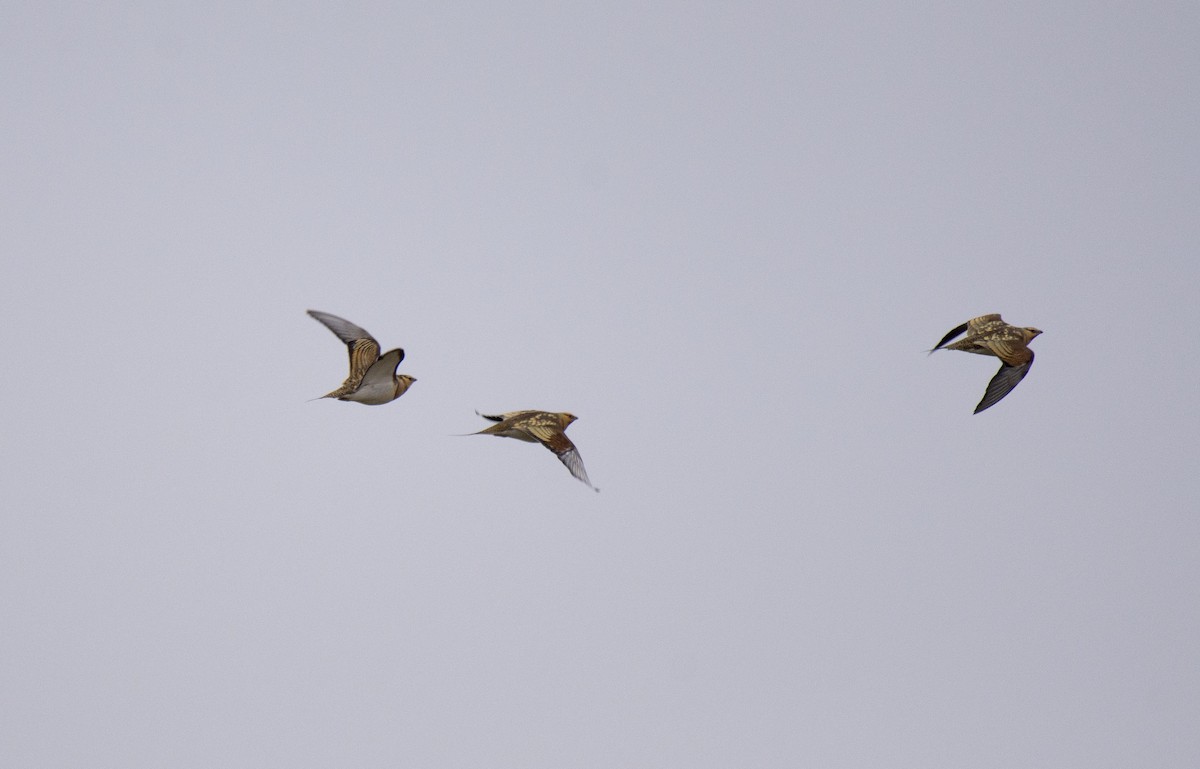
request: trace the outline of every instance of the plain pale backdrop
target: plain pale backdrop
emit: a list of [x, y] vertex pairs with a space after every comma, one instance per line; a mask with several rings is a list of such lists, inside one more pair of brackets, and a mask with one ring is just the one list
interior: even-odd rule
[[[947, 767], [1195, 768], [1200, 761], [1200, 410], [1197, 405], [1200, 260], [1200, 9], [1187, 2], [605, 3], [9, 3], [0, 8], [0, 307], [5, 361], [0, 386], [0, 764], [11, 769], [278, 767]], [[997, 407], [971, 415], [998, 362], [954, 352], [924, 354], [950, 327], [989, 311], [1044, 330], [1030, 376]], [[304, 311], [340, 314], [408, 353], [401, 369], [419, 380], [400, 401], [380, 407], [317, 400], [345, 377], [345, 348]], [[473, 410], [566, 409], [596, 495], [538, 446], [463, 434], [486, 426]]]

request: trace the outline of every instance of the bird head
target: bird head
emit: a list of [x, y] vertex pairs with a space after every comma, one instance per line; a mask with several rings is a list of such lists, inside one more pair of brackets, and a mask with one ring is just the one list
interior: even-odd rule
[[558, 414], [561, 428], [564, 429], [572, 423], [577, 420], [576, 416], [570, 413], [563, 412], [563, 413]]
[[1032, 327], [1024, 327], [1022, 331], [1026, 332], [1027, 338], [1027, 343], [1035, 338], [1043, 332], [1039, 329]]

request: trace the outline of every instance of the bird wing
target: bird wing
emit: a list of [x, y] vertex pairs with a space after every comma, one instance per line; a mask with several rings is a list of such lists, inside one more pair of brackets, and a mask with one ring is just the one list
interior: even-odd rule
[[1024, 335], [1017, 330], [1009, 328], [995, 333], [977, 343], [987, 348], [1007, 365], [1013, 367], [1017, 367], [1032, 361], [1033, 353], [1027, 346]]
[[523, 411], [507, 412], [497, 415], [492, 415], [484, 414], [476, 410], [477, 415], [494, 422], [500, 422], [527, 414], [533, 414], [538, 412], [530, 411]]
[[344, 343], [349, 345], [358, 340], [366, 339], [375, 341], [371, 334], [361, 327], [335, 315], [309, 309], [306, 313], [320, 322], [330, 330]]
[[502, 437], [507, 437], [528, 442], [541, 442], [540, 438], [534, 437], [528, 429], [527, 421], [520, 418], [524, 415], [536, 415], [540, 412], [532, 411], [509, 412], [499, 415], [488, 415], [480, 413], [477, 409], [476, 413], [480, 416], [497, 423], [488, 426], [474, 434], [496, 435]]
[[528, 416], [513, 425], [526, 431], [549, 448], [554, 449], [549, 442], [555, 440], [555, 436], [560, 436], [569, 443], [560, 426], [557, 415], [546, 412], [528, 412]]
[[347, 345], [349, 353], [349, 374], [341, 390], [348, 388], [351, 393], [356, 389], [369, 369], [379, 360], [381, 346], [366, 330], [342, 318], [331, 314], [309, 309], [308, 314], [323, 324]]
[[973, 335], [984, 334], [1002, 326], [1006, 325], [1002, 319], [1000, 314], [994, 313], [981, 316], [972, 319], [967, 323], [969, 332]]
[[374, 339], [359, 339], [349, 345], [349, 355], [350, 373], [348, 378], [360, 382], [373, 365], [379, 360], [380, 346]]
[[941, 348], [953, 339], [965, 332], [968, 328], [969, 322], [957, 327], [946, 334], [937, 345], [929, 351], [931, 353]]
[[591, 483], [587, 475], [582, 458], [571, 440], [560, 431], [544, 439], [540, 439], [543, 445], [553, 452], [567, 468], [572, 476], [599, 492]]
[[404, 349], [396, 348], [379, 357], [374, 363], [369, 366], [361, 380], [362, 385], [381, 383], [392, 383], [398, 366], [405, 356]]
[[1029, 354], [1029, 360], [1018, 365], [1003, 364], [989, 383], [984, 396], [975, 409], [974, 413], [979, 413], [997, 403], [1016, 387], [1019, 382], [1026, 376], [1032, 364], [1034, 357], [1032, 350], [1026, 350]]

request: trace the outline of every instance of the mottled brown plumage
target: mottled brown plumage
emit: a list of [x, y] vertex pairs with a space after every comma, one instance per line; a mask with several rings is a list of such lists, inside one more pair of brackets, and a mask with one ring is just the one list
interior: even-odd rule
[[[930, 353], [942, 348], [998, 357], [1002, 362], [1002, 366], [989, 383], [983, 398], [973, 413], [978, 413], [992, 406], [1006, 396], [1027, 375], [1035, 356], [1028, 344], [1043, 331], [1032, 327], [1017, 327], [1005, 323], [999, 314], [989, 314], [972, 319], [947, 333]], [[960, 341], [948, 344], [951, 340], [965, 332], [966, 336]]]
[[323, 324], [347, 345], [349, 353], [349, 375], [339, 388], [321, 397], [357, 402], [369, 405], [382, 405], [402, 396], [416, 379], [408, 375], [394, 373], [405, 355], [404, 350], [397, 348], [380, 355], [381, 346], [366, 330], [340, 317], [309, 309], [308, 314]]
[[563, 431], [578, 418], [569, 413], [525, 410], [493, 415], [476, 412], [479, 416], [497, 423], [473, 434], [478, 435], [482, 434], [513, 438], [522, 441], [540, 443], [556, 455], [573, 476], [598, 492], [600, 490], [591, 485], [578, 450]]

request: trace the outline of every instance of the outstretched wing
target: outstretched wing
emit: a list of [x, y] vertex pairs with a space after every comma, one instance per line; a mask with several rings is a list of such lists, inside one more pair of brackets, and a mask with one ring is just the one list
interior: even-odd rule
[[395, 371], [405, 355], [404, 349], [396, 348], [379, 357], [377, 361], [370, 365], [362, 380], [363, 385], [374, 384], [383, 385], [385, 382], [388, 386], [394, 384]]
[[[599, 490], [592, 485], [587, 475], [583, 461], [577, 449], [569, 438], [560, 431], [546, 438], [538, 436], [544, 446], [553, 452], [567, 468], [573, 476], [598, 492]], [[532, 431], [536, 435], [537, 431]]]
[[1026, 375], [1031, 367], [1034, 357], [1033, 353], [1030, 349], [1028, 362], [1016, 365], [1003, 364], [989, 383], [983, 398], [974, 410], [976, 414], [994, 405], [1010, 393]]
[[320, 322], [335, 334], [340, 340], [349, 345], [356, 341], [365, 339], [375, 341], [371, 334], [361, 327], [335, 315], [315, 310], [308, 310], [307, 314]]
[[323, 324], [347, 345], [349, 353], [349, 375], [339, 391], [353, 392], [359, 385], [369, 369], [380, 359], [380, 345], [366, 330], [342, 318], [331, 314], [313, 310], [307, 310], [309, 315]]
[[937, 345], [929, 351], [930, 355], [934, 351], [940, 349], [945, 345], [958, 336], [962, 334], [967, 330], [969, 323], [964, 323], [949, 332], [939, 341]]

